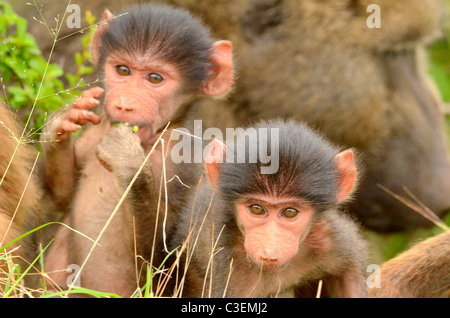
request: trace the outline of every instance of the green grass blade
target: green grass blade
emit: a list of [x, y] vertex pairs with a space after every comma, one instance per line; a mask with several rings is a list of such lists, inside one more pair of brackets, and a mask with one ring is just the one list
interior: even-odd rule
[[92, 242], [96, 242], [95, 241], [84, 234], [78, 231], [63, 223], [59, 222], [49, 222], [25, 233], [26, 234], [23, 234], [11, 241], [6, 244], [0, 248], [0, 252], [1, 252], [8, 247], [25, 237], [41, 229], [46, 226], [53, 224], [57, 224], [62, 225], [66, 227], [72, 231], [84, 237]]
[[[113, 293], [102, 292], [89, 289], [75, 286], [73, 286], [69, 293], [70, 294], [83, 294], [93, 296], [97, 298], [120, 298], [122, 297], [118, 295]], [[67, 291], [63, 290], [65, 291], [60, 291], [53, 293], [44, 295], [39, 297], [40, 298], [50, 298], [58, 296], [66, 295]]]
[[39, 254], [36, 258], [24, 272], [16, 281], [12, 288], [8, 290], [9, 291], [4, 293], [4, 298], [7, 298], [11, 293], [23, 279], [28, 272], [34, 265], [37, 261], [42, 255], [45, 251], [50, 245], [53, 241], [53, 239]]

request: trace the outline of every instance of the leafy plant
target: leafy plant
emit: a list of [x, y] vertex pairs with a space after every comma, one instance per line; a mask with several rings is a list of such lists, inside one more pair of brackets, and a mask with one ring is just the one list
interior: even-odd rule
[[[10, 5], [3, 0], [0, 0], [0, 57], [0, 69], [1, 83], [3, 90], [3, 101], [13, 109], [17, 110], [24, 116], [29, 114], [30, 118], [28, 128], [32, 128], [33, 132], [40, 130], [44, 124], [48, 113], [52, 112], [68, 104], [81, 94], [78, 88], [82, 86], [82, 77], [93, 72], [93, 68], [87, 65], [90, 58], [89, 45], [93, 32], [88, 32], [82, 39], [83, 48], [82, 52], [78, 52], [73, 56], [78, 71], [74, 74], [65, 74], [58, 64], [51, 63], [44, 58], [33, 36], [27, 32], [27, 21], [15, 13]], [[86, 14], [86, 19], [91, 26], [96, 19], [89, 10]], [[45, 21], [39, 21], [50, 30]], [[71, 88], [65, 88], [65, 79]], [[36, 10], [41, 10], [36, 6]], [[54, 41], [58, 41], [55, 36]]]

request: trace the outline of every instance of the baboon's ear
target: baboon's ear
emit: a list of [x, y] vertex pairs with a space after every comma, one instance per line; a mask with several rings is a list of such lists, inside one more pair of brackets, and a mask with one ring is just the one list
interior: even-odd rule
[[214, 139], [209, 145], [210, 148], [206, 160], [206, 166], [209, 179], [211, 183], [217, 191], [220, 174], [220, 169], [219, 165], [222, 163], [226, 153], [226, 147], [224, 143], [217, 139]]
[[355, 183], [357, 174], [353, 151], [350, 148], [336, 155], [334, 159], [337, 165], [337, 169], [339, 174], [339, 179], [338, 183], [339, 187], [337, 196], [336, 198], [338, 203], [342, 202], [351, 192]]
[[233, 47], [231, 42], [222, 40], [214, 43], [212, 49], [212, 53], [211, 57], [213, 62], [213, 66], [210, 70], [210, 75], [208, 80], [204, 84], [202, 92], [206, 95], [213, 96], [219, 96], [225, 94], [230, 88], [232, 84], [233, 80], [233, 64], [232, 51]]
[[98, 66], [100, 58], [101, 36], [106, 30], [108, 26], [107, 21], [113, 18], [114, 17], [112, 13], [107, 9], [104, 12], [103, 22], [98, 26], [94, 34], [91, 47], [91, 51], [93, 63], [96, 66]]

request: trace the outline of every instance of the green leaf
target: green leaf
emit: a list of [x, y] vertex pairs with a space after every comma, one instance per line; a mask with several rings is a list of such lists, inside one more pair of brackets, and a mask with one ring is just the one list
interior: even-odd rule
[[46, 77], [46, 81], [47, 80], [51, 79], [56, 78], [63, 75], [63, 71], [62, 70], [58, 65], [54, 64], [50, 64], [47, 69]]
[[31, 60], [29, 62], [30, 67], [40, 74], [42, 74], [43, 75], [45, 70], [46, 64], [42, 57], [41, 59], [40, 57], [38, 58], [34, 58]]

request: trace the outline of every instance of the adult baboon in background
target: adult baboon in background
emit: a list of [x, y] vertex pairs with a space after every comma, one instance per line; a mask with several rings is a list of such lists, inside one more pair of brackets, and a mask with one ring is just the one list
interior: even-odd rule
[[[234, 94], [221, 105], [209, 103], [199, 110], [198, 117], [212, 118], [226, 107], [236, 116], [239, 125], [262, 118], [287, 117], [305, 121], [339, 145], [360, 149], [366, 168], [355, 201], [350, 208], [368, 228], [383, 232], [389, 232], [433, 224], [379, 188], [379, 184], [400, 195], [405, 195], [404, 186], [441, 217], [450, 208], [450, 162], [445, 137], [439, 99], [428, 84], [421, 60], [423, 48], [440, 34], [442, 8], [437, 0], [374, 1], [370, 0], [264, 0], [197, 1], [191, 0], [171, 0], [170, 2], [183, 6], [202, 16], [219, 36], [232, 40], [235, 46], [237, 77]], [[371, 2], [380, 5], [381, 28], [368, 28], [367, 19], [372, 12], [365, 12]]]

